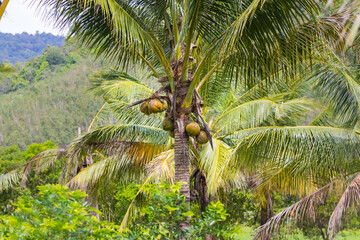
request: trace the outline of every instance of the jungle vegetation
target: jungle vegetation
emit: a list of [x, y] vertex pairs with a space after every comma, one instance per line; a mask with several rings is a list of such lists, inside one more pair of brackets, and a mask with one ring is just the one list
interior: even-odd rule
[[[0, 185], [4, 191], [11, 191], [16, 186], [26, 187], [32, 175], [52, 169], [61, 169], [58, 180], [69, 187], [88, 192], [85, 201], [94, 208], [81, 210], [103, 220], [114, 221], [116, 226], [97, 226], [102, 230], [116, 231], [118, 239], [237, 239], [238, 235], [238, 222], [247, 223], [253, 219], [253, 225], [261, 224], [255, 232], [254, 239], [287, 238], [286, 224], [292, 226], [292, 234], [298, 231], [311, 238], [334, 239], [342, 229], [355, 227], [359, 219], [349, 210], [356, 210], [359, 197], [359, 109], [358, 32], [358, 1], [273, 0], [165, 1], [131, 0], [95, 0], [91, 1], [43, 0], [38, 3], [40, 7], [47, 6], [58, 27], [70, 27], [69, 36], [75, 43], [101, 59], [106, 59], [112, 66], [91, 76], [90, 92], [105, 101], [91, 122], [87, 131], [66, 146], [41, 152], [24, 163], [5, 170], [0, 177]], [[40, 188], [40, 201], [44, 201], [42, 191], [59, 191], [59, 186]], [[6, 229], [2, 233], [6, 237], [16, 234], [18, 228]], [[20, 216], [14, 213], [11, 217], [2, 218], [3, 225], [11, 218], [15, 223]], [[27, 204], [21, 197], [18, 202], [20, 215]], [[36, 233], [30, 231], [28, 236], [34, 237]], [[83, 229], [87, 233], [87, 223]]]

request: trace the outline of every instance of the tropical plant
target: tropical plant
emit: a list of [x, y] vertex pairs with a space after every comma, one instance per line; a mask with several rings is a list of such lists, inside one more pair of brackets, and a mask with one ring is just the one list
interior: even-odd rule
[[[75, 185], [88, 184], [90, 192], [96, 194], [98, 189], [120, 178], [122, 184], [128, 184], [134, 181], [140, 183], [162, 179], [166, 179], [170, 182], [174, 182], [173, 141], [166, 130], [161, 129], [161, 122], [162, 118], [155, 115], [144, 117], [138, 111], [126, 108], [128, 102], [133, 100], [134, 96], [140, 96], [152, 91], [150, 87], [140, 83], [135, 77], [115, 70], [111, 70], [102, 74], [94, 83], [93, 91], [105, 98], [107, 102], [96, 118], [102, 119], [109, 115], [109, 110], [117, 119], [117, 124], [97, 127], [85, 134], [74, 143], [68, 167], [69, 176], [74, 175], [73, 170], [78, 165], [82, 155], [88, 155], [95, 151], [106, 157], [80, 172], [70, 183]], [[266, 91], [259, 84], [248, 91], [239, 88], [235, 95], [230, 84], [219, 85], [214, 81], [210, 81], [200, 93], [205, 100], [204, 111], [204, 116], [213, 134], [213, 147], [210, 143], [200, 144], [193, 137], [191, 155], [194, 159], [191, 174], [202, 212], [209, 203], [209, 195], [214, 197], [223, 190], [227, 191], [234, 187], [239, 187], [244, 184], [243, 169], [232, 164], [234, 156], [232, 150], [236, 142], [226, 137], [241, 129], [250, 129], [268, 125], [274, 126], [283, 125], [290, 119], [299, 118], [304, 112], [312, 110], [310, 101], [305, 99], [297, 98], [296, 88], [285, 84]], [[131, 93], [128, 89], [132, 89]]]
[[[335, 135], [344, 137], [347, 146], [333, 138], [332, 143], [327, 147], [319, 145], [312, 141], [312, 146], [308, 146], [303, 142], [283, 137], [278, 137], [282, 134], [272, 132], [268, 132], [261, 135], [256, 134], [252, 136], [258, 139], [257, 144], [254, 148], [256, 152], [269, 159], [273, 159], [278, 162], [275, 172], [270, 171], [266, 181], [270, 183], [290, 173], [293, 179], [302, 178], [307, 178], [317, 186], [312, 193], [276, 215], [260, 228], [255, 238], [265, 239], [271, 234], [275, 233], [288, 218], [296, 219], [295, 224], [300, 225], [309, 220], [316, 221], [311, 213], [320, 207], [335, 195], [338, 201], [336, 207], [328, 220], [326, 235], [333, 240], [341, 229], [346, 216], [346, 211], [353, 205], [355, 210], [359, 192], [358, 188], [360, 171], [358, 145], [359, 99], [358, 62], [354, 52], [358, 45], [358, 38], [345, 54], [338, 54], [332, 45], [324, 44], [322, 53], [322, 57], [316, 58], [315, 71], [309, 75], [309, 79], [314, 89], [324, 100], [325, 108], [309, 124], [311, 128], [316, 127], [331, 129]], [[276, 155], [287, 157], [276, 160], [272, 154], [274, 149], [278, 149]], [[323, 131], [317, 137], [324, 138], [320, 141], [325, 142], [324, 136], [332, 133]], [[277, 134], [276, 146], [270, 147], [276, 142], [265, 140], [273, 138], [272, 134]], [[294, 146], [301, 146], [305, 154], [300, 153]], [[248, 160], [251, 161], [252, 156], [247, 156]], [[316, 136], [313, 132], [312, 139]], [[328, 155], [330, 151], [335, 153]], [[343, 131], [338, 131], [341, 127]]]
[[[206, 239], [205, 236], [211, 233], [221, 239], [232, 239], [239, 234], [240, 227], [232, 224], [226, 224], [226, 220], [228, 215], [221, 202], [214, 202], [209, 205], [203, 213], [203, 217], [200, 216], [198, 211], [192, 207], [189, 211], [189, 204], [185, 202], [185, 198], [178, 193], [182, 185], [178, 183], [170, 185], [166, 182], [158, 184], [147, 184], [144, 189], [148, 196], [147, 204], [142, 207], [141, 212], [137, 218], [137, 224], [131, 225], [128, 231], [129, 235], [133, 239], [178, 239], [182, 238], [189, 239]], [[177, 227], [180, 223], [190, 219], [191, 223], [190, 229], [184, 229]]]
[[125, 239], [117, 232], [118, 226], [104, 222], [98, 222], [96, 218], [89, 212], [98, 210], [89, 207], [82, 201], [86, 193], [79, 191], [69, 191], [66, 187], [58, 185], [46, 185], [44, 186], [39, 186], [39, 197], [35, 198], [28, 196], [21, 196], [15, 205], [16, 211], [11, 215], [4, 215], [0, 217], [0, 235], [1, 239], [85, 239]]
[[[173, 118], [175, 129], [174, 134], [175, 138], [174, 151], [169, 152], [165, 157], [173, 153], [175, 161], [175, 181], [188, 183], [182, 186], [181, 192], [190, 202], [190, 165], [191, 147], [188, 134], [185, 129], [190, 120], [198, 121], [213, 147], [224, 147], [212, 141], [209, 127], [202, 117], [203, 100], [199, 96], [198, 91], [218, 69], [224, 73], [218, 80], [219, 85], [228, 77], [238, 83], [242, 81], [250, 85], [260, 82], [266, 77], [275, 75], [281, 70], [287, 78], [295, 75], [299, 67], [311, 53], [312, 40], [325, 36], [331, 42], [333, 36], [337, 36], [346, 22], [342, 16], [348, 17], [354, 8], [344, 7], [332, 17], [319, 18], [322, 2], [314, 0], [288, 0], [274, 1], [270, 0], [238, 1], [234, 0], [202, 1], [189, 0], [185, 1], [160, 1], [138, 0], [125, 1], [117, 0], [77, 0], [44, 0], [39, 2], [39, 6], [50, 6], [49, 17], [54, 18], [59, 27], [70, 27], [70, 36], [74, 36], [80, 44], [93, 50], [95, 54], [111, 58], [120, 66], [127, 67], [131, 64], [138, 63], [147, 66], [161, 83], [161, 87], [152, 94], [132, 105], [154, 100], [158, 109], [165, 110], [159, 104], [160, 99], [167, 102], [166, 117]], [[166, 135], [153, 128], [141, 128], [134, 125], [118, 129], [126, 133], [132, 128], [140, 134], [152, 132], [161, 144], [166, 143]], [[268, 83], [275, 78], [268, 77]], [[137, 138], [133, 135], [126, 140]], [[338, 0], [334, 5], [338, 8]], [[148, 158], [150, 153], [146, 152]]]

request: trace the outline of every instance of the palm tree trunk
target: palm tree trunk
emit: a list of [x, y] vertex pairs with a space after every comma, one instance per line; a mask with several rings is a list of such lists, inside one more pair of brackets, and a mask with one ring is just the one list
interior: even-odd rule
[[202, 173], [200, 169], [196, 169], [193, 173], [191, 178], [193, 179], [194, 184], [194, 188], [196, 191], [198, 200], [200, 204], [200, 211], [203, 212], [205, 211], [210, 202], [210, 197], [208, 193], [207, 183], [206, 182], [206, 178], [204, 174]]
[[271, 195], [269, 191], [268, 191], [266, 195], [266, 203], [262, 204], [261, 207], [261, 225], [265, 224], [272, 216], [273, 214], [273, 209]]
[[[175, 181], [184, 183], [180, 190], [180, 194], [185, 196], [186, 202], [190, 203], [190, 167], [189, 144], [189, 138], [186, 132], [184, 127], [180, 127], [175, 124], [175, 138], [174, 136], [175, 142], [174, 150], [175, 170]], [[186, 126], [183, 118], [180, 123], [182, 126]]]

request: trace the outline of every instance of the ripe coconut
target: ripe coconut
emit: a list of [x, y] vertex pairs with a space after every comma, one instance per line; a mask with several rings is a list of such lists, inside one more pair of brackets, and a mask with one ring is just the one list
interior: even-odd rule
[[173, 120], [169, 118], [165, 118], [163, 122], [162, 123], [162, 128], [166, 131], [170, 131], [174, 130], [174, 124]]
[[196, 137], [196, 141], [200, 144], [204, 144], [208, 142], [208, 140], [207, 135], [205, 131], [200, 131], [199, 135]]
[[200, 127], [198, 123], [194, 122], [192, 122], [186, 126], [186, 131], [189, 136], [195, 136], [199, 135], [200, 131]]
[[146, 101], [140, 105], [140, 111], [145, 114], [148, 115], [152, 114], [151, 113], [148, 107], [149, 105], [149, 101]]
[[164, 107], [163, 103], [158, 99], [153, 99], [149, 101], [148, 107], [151, 113], [157, 113], [165, 110], [162, 108]]
[[173, 130], [168, 132], [170, 137], [174, 138], [174, 131]]

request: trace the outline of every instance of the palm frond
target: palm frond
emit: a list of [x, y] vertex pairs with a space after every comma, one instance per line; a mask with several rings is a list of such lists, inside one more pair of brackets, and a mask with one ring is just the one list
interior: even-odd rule
[[112, 115], [117, 119], [118, 123], [127, 124], [131, 124], [142, 125], [150, 127], [161, 127], [161, 124], [164, 118], [164, 113], [153, 114], [151, 115], [146, 115], [139, 111], [139, 109], [137, 106], [132, 108], [124, 109], [129, 105], [128, 103], [123, 101], [124, 100], [111, 99], [107, 99], [108, 107], [111, 111]]
[[23, 170], [23, 172], [20, 185], [23, 187], [25, 186], [28, 179], [28, 176], [35, 167], [35, 172], [38, 173], [44, 171], [52, 166], [57, 163], [68, 154], [69, 151], [67, 146], [63, 148], [55, 149], [51, 149], [41, 152], [40, 153], [36, 155], [27, 162]]
[[329, 105], [336, 117], [344, 123], [348, 122], [353, 126], [359, 118], [360, 88], [360, 84], [358, 81], [356, 76], [357, 66], [352, 67], [346, 65], [344, 60], [339, 58], [332, 48], [323, 43], [321, 50], [318, 54], [318, 56], [315, 60], [319, 62], [315, 67], [315, 71], [309, 78], [310, 82], [312, 82], [314, 90], [324, 99], [326, 105]]
[[[74, 187], [82, 185], [86, 183], [90, 192], [96, 195], [97, 190], [101, 187], [104, 181], [116, 181], [122, 184], [127, 184], [131, 182], [137, 181], [141, 182], [145, 171], [145, 166], [156, 156], [162, 153], [166, 148], [162, 145], [142, 143], [127, 142], [113, 143], [96, 144], [95, 149], [100, 150], [106, 149], [108, 157], [104, 157], [99, 161], [91, 165], [84, 169], [69, 181], [68, 185]], [[79, 158], [75, 151], [72, 155], [73, 158]]]
[[232, 153], [231, 148], [224, 143], [213, 137], [213, 149], [209, 143], [203, 146], [199, 154], [198, 161], [199, 169], [205, 174], [208, 188], [208, 193], [211, 195], [215, 195], [220, 187], [225, 187], [225, 185], [229, 185], [230, 180], [233, 183], [237, 181], [236, 176], [238, 172], [236, 168], [232, 168], [229, 166], [230, 158], [232, 157]]
[[91, 82], [92, 86], [89, 90], [97, 96], [101, 96], [105, 98], [110, 98], [114, 99], [119, 98], [124, 98], [128, 101], [131, 102], [142, 99], [148, 97], [155, 92], [155, 91], [131, 76], [126, 73], [126, 77], [119, 76], [116, 78], [109, 80], [103, 79], [106, 77], [102, 75], [94, 77]]
[[328, 230], [331, 237], [330, 239], [334, 239], [341, 228], [343, 215], [348, 209], [352, 204], [358, 204], [360, 199], [360, 174], [359, 172], [347, 187], [341, 198], [338, 203], [331, 215], [328, 226]]
[[19, 182], [23, 175], [22, 170], [23, 169], [15, 169], [9, 172], [0, 174], [0, 193], [5, 190], [12, 188], [19, 183]]
[[[146, 64], [150, 64], [150, 60], [155, 56], [157, 61], [163, 66], [171, 84], [173, 85], [173, 81], [170, 66], [165, 53], [160, 43], [154, 33], [143, 20], [147, 18], [139, 17], [146, 14], [142, 9], [128, 1], [104, 0], [95, 0], [91, 1], [83, 0], [72, 1], [68, 0], [59, 0], [55, 1], [49, 0], [40, 2], [38, 6], [49, 6], [48, 17], [56, 21], [58, 27], [63, 28], [70, 26], [70, 36], [75, 36], [78, 43], [91, 49], [99, 56], [102, 55], [114, 59], [125, 66], [130, 62], [137, 62]], [[155, 70], [154, 65], [149, 65], [150, 69]]]
[[312, 101], [305, 99], [296, 99], [283, 102], [283, 95], [280, 95], [280, 101], [276, 100], [277, 96], [270, 97], [246, 102], [235, 107], [229, 108], [218, 117], [214, 124], [215, 126], [223, 126], [219, 129], [217, 129], [218, 135], [223, 136], [232, 133], [241, 129], [246, 129], [261, 126], [266, 122], [276, 121], [275, 120], [289, 123], [289, 119], [299, 119], [306, 112], [312, 111]]
[[146, 169], [147, 175], [152, 176], [153, 176], [152, 182], [153, 181], [166, 180], [170, 183], [174, 183], [175, 176], [174, 155], [174, 149], [170, 149], [172, 150], [165, 151], [161, 153], [158, 155], [146, 165]]
[[358, 161], [360, 154], [358, 149], [360, 142], [359, 136], [354, 132], [350, 130], [332, 127], [310, 126], [297, 126], [293, 127], [261, 127], [239, 131], [228, 137], [232, 140], [239, 141], [235, 151], [237, 158], [238, 164], [249, 166], [258, 166], [267, 162], [271, 162], [286, 165], [292, 163], [294, 167], [292, 174], [300, 174], [311, 170], [313, 174], [319, 174], [320, 176], [324, 174], [324, 170], [346, 172], [358, 165]]
[[95, 128], [91, 131], [86, 133], [76, 140], [75, 140], [73, 148], [75, 152], [83, 148], [89, 148], [97, 146], [105, 145], [110, 143], [149, 143], [159, 145], [165, 144], [169, 138], [167, 132], [159, 128], [144, 125], [128, 124], [122, 125], [115, 125], [103, 126]]
[[[261, 226], [257, 229], [257, 233], [253, 239], [253, 240], [260, 239], [267, 239], [274, 233], [278, 231], [283, 223], [288, 219], [293, 219], [300, 222], [305, 219], [308, 219], [314, 221], [315, 213], [318, 206], [324, 203], [328, 194], [336, 184], [339, 181], [333, 181], [304, 198], [298, 202], [285, 209], [268, 220], [265, 224]], [[294, 222], [297, 224], [299, 222]]]

